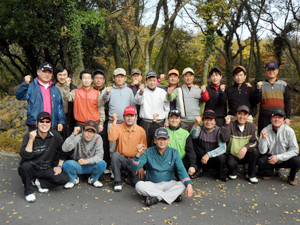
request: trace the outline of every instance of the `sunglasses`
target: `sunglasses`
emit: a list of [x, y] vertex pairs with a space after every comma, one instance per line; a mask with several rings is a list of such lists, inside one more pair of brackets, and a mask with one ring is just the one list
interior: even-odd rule
[[51, 121], [39, 121], [39, 123], [51, 123]]

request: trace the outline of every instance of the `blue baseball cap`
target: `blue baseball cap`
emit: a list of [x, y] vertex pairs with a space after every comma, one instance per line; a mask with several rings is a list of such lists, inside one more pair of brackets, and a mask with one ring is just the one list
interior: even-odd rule
[[266, 70], [271, 69], [278, 69], [278, 65], [275, 61], [271, 61], [267, 63], [265, 67]]

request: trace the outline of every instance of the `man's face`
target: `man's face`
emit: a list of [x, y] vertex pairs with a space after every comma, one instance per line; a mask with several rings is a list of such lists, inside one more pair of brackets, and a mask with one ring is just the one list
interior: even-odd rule
[[204, 118], [203, 122], [204, 126], [206, 129], [207, 130], [211, 130], [215, 127], [216, 121], [216, 120], [212, 118], [207, 117], [205, 118]]
[[38, 122], [38, 128], [39, 132], [44, 133], [46, 133], [50, 130], [51, 126], [51, 120], [47, 118], [44, 119]]
[[178, 127], [181, 121], [181, 117], [176, 115], [172, 115], [172, 116], [168, 118], [170, 126], [174, 127]]
[[126, 76], [122, 75], [123, 74], [120, 74], [113, 76], [113, 79], [117, 87], [122, 86], [123, 86], [126, 81]]
[[136, 117], [136, 115], [128, 114], [124, 116], [123, 117], [125, 122], [127, 126], [131, 126], [135, 123]]
[[215, 72], [210, 76], [211, 83], [214, 85], [220, 85], [220, 80], [221, 82], [222, 76], [221, 75]]
[[240, 73], [234, 75], [233, 77], [234, 81], [239, 85], [242, 85], [245, 81], [247, 77], [247, 75], [245, 75], [244, 71], [243, 71], [239, 72]]
[[159, 150], [161, 150], [166, 149], [170, 141], [170, 137], [169, 139], [161, 138], [157, 138], [159, 139], [154, 138], [154, 141]]
[[62, 72], [57, 73], [57, 79], [60, 84], [63, 85], [66, 83], [66, 79], [68, 78], [68, 74], [67, 70], [65, 70]]
[[151, 77], [147, 79], [146, 82], [148, 87], [152, 89], [154, 89], [156, 87], [157, 83], [157, 78], [155, 77]]
[[88, 73], [83, 73], [82, 76], [82, 80], [81, 78], [82, 84], [84, 87], [90, 87], [92, 83], [93, 79], [92, 81], [92, 75]]
[[274, 68], [266, 70], [265, 71], [267, 78], [268, 79], [270, 79], [277, 78], [277, 77], [279, 70], [280, 69], [272, 69]]
[[275, 115], [271, 117], [271, 122], [274, 128], [278, 129], [279, 128], [283, 125], [284, 121], [284, 117], [283, 117], [279, 115]]
[[43, 83], [47, 84], [52, 78], [53, 72], [49, 70], [41, 71], [43, 70], [38, 70], [37, 72], [39, 80]]
[[239, 127], [240, 126], [244, 126], [246, 123], [248, 119], [249, 115], [250, 114], [244, 111], [241, 111], [236, 113], [236, 118], [238, 122]]
[[96, 88], [102, 88], [105, 82], [105, 79], [103, 75], [102, 74], [98, 74], [94, 76], [93, 82]]
[[187, 86], [191, 86], [193, 84], [195, 76], [194, 78], [194, 76], [191, 72], [187, 72], [184, 76], [183, 74], [183, 78], [182, 76], [185, 85]]
[[174, 74], [170, 74], [168, 78], [168, 81], [170, 85], [178, 85], [179, 81], [179, 76], [178, 76]]
[[138, 84], [140, 84], [142, 80], [142, 75], [140, 74], [133, 74], [131, 77], [132, 82], [136, 80], [137, 82], [138, 80]]
[[86, 141], [90, 141], [94, 138], [95, 134], [96, 134], [94, 130], [90, 129], [85, 130], [84, 128], [83, 131], [83, 136]]

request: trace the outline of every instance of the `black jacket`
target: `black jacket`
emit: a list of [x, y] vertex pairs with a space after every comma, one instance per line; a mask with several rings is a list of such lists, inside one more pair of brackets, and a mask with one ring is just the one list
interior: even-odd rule
[[206, 89], [209, 94], [209, 100], [206, 102], [205, 107], [205, 111], [208, 110], [213, 110], [219, 118], [223, 118], [227, 116], [227, 107], [226, 98], [222, 98], [220, 94], [221, 91], [219, 87], [218, 91], [217, 91], [212, 84], [206, 87]]

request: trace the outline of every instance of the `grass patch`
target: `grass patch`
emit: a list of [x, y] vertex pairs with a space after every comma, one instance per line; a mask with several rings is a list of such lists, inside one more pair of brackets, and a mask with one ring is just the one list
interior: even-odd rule
[[4, 133], [0, 134], [0, 141], [1, 145], [0, 148], [0, 152], [4, 152], [12, 154], [19, 154], [22, 144], [22, 139], [21, 137], [17, 138], [14, 138], [10, 137], [7, 133]]

